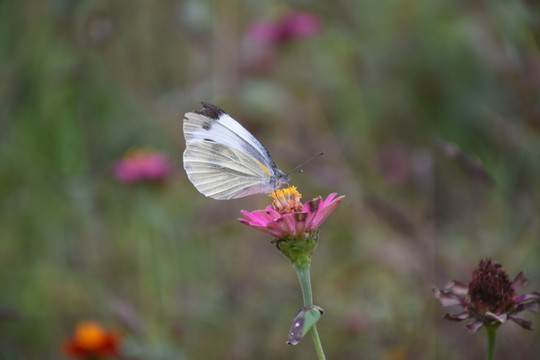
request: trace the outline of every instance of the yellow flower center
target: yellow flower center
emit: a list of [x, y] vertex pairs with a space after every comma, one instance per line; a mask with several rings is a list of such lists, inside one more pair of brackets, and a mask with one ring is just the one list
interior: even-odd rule
[[278, 211], [280, 214], [296, 212], [301, 212], [303, 205], [300, 200], [302, 195], [296, 190], [298, 189], [294, 186], [283, 189], [278, 189], [268, 195], [273, 199], [272, 205], [276, 211]]
[[80, 347], [85, 349], [92, 350], [99, 348], [104, 342], [107, 336], [104, 328], [99, 324], [95, 322], [91, 321], [82, 322], [77, 325], [75, 332], [75, 339], [77, 343]]

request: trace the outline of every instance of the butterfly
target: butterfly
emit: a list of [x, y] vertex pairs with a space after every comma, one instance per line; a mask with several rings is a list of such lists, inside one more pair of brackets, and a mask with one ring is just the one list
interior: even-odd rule
[[216, 106], [202, 101], [203, 110], [186, 113], [183, 124], [183, 130], [186, 143], [186, 148], [183, 154], [184, 168], [190, 181], [205, 196], [220, 200], [233, 199], [260, 193], [271, 193], [290, 181], [290, 176], [277, 168], [267, 149], [246, 129], [223, 110]]

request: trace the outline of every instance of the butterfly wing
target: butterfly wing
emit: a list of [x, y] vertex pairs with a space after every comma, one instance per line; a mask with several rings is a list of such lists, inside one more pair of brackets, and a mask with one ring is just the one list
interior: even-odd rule
[[183, 126], [183, 130], [187, 145], [194, 142], [204, 140], [210, 140], [227, 146], [243, 152], [256, 159], [266, 167], [272, 176], [278, 171], [275, 164], [266, 148], [248, 131], [240, 124], [221, 109], [219, 107], [203, 102], [203, 110], [199, 111], [186, 113]]
[[270, 182], [271, 176], [268, 168], [255, 158], [231, 146], [206, 139], [207, 140], [188, 141], [183, 157], [185, 170], [190, 180], [200, 192], [206, 196], [221, 200], [233, 199], [258, 193], [267, 193], [274, 190]]

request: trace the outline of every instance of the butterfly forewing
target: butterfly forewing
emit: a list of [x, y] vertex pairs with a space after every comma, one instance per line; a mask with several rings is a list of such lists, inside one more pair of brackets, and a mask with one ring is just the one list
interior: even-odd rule
[[204, 140], [211, 140], [229, 146], [246, 153], [254, 157], [270, 169], [276, 166], [264, 146], [250, 133], [231, 117], [225, 113], [220, 114], [219, 118], [215, 119], [203, 114], [191, 112], [185, 114], [184, 127], [184, 133], [187, 144], [197, 141]]

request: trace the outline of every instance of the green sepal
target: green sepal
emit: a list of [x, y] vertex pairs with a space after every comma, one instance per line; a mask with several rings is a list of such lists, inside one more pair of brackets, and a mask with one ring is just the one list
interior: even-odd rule
[[319, 320], [324, 311], [321, 307], [314, 305], [308, 308], [302, 307], [297, 313], [294, 319], [291, 327], [289, 333], [287, 344], [292, 345], [297, 345], [302, 339], [309, 331]]
[[311, 257], [317, 245], [319, 232], [318, 230], [311, 232], [305, 232], [302, 236], [281, 238], [276, 238], [273, 240], [280, 252], [281, 252], [294, 263], [298, 263], [309, 264], [311, 261]]

